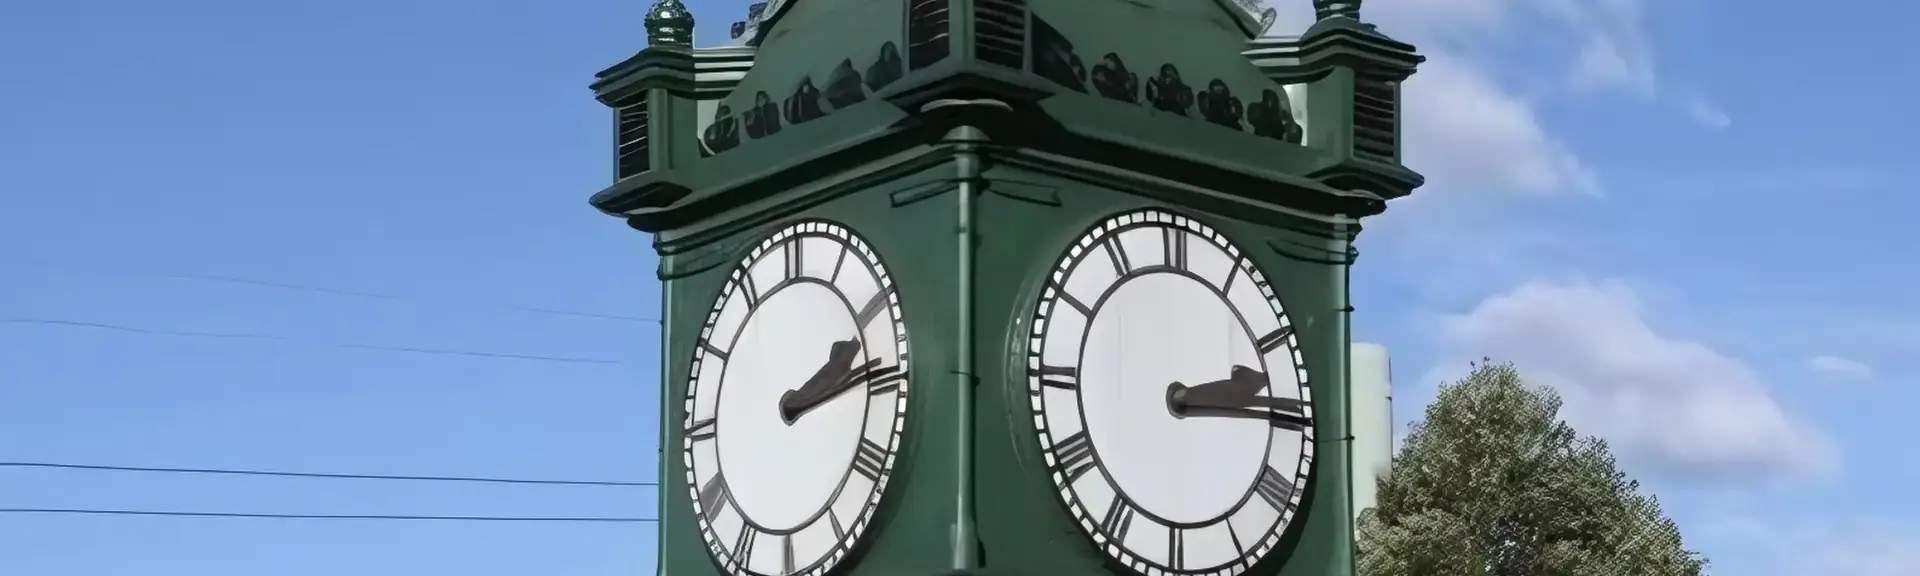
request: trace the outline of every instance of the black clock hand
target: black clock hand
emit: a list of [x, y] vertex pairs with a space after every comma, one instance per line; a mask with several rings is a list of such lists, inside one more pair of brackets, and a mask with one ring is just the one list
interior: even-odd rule
[[1246, 366], [1234, 365], [1227, 379], [1190, 386], [1177, 382], [1169, 384], [1167, 395], [1169, 410], [1177, 417], [1224, 417], [1266, 419], [1274, 426], [1296, 430], [1311, 426], [1313, 420], [1303, 415], [1306, 404], [1299, 400], [1256, 395], [1269, 383], [1267, 374]]
[[796, 422], [800, 417], [831, 400], [852, 389], [864, 385], [871, 385], [900, 379], [897, 366], [880, 367], [881, 359], [872, 359], [850, 370], [840, 379], [827, 386], [810, 392], [803, 389], [792, 390], [783, 394], [780, 406], [783, 419], [789, 424]]
[[865, 381], [880, 363], [878, 359], [870, 360], [857, 367], [852, 364], [859, 354], [860, 348], [857, 338], [833, 343], [827, 359], [814, 375], [799, 387], [783, 394], [779, 402], [780, 411], [783, 419], [790, 424], [794, 422], [802, 415], [851, 388], [857, 383]]

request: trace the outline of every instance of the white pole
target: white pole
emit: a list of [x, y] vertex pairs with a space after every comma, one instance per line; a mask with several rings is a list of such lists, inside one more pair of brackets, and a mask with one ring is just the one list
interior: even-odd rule
[[1391, 467], [1393, 423], [1391, 412], [1391, 374], [1388, 350], [1382, 345], [1356, 342], [1351, 344], [1351, 415], [1353, 442], [1352, 477], [1353, 510], [1356, 526], [1360, 512], [1377, 504], [1377, 480], [1388, 472]]

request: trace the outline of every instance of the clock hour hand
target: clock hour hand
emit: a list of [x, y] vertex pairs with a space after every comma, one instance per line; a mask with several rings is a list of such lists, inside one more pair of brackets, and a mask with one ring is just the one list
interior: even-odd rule
[[860, 347], [859, 342], [857, 338], [834, 342], [829, 350], [828, 358], [812, 377], [797, 388], [784, 393], [779, 402], [782, 418], [790, 425], [802, 415], [851, 387], [852, 383], [861, 380], [857, 377], [879, 365], [879, 360], [871, 360], [856, 367], [853, 361], [859, 357]]
[[1295, 430], [1302, 430], [1312, 425], [1311, 419], [1304, 415], [1306, 404], [1300, 400], [1257, 395], [1269, 382], [1267, 375], [1255, 369], [1235, 364], [1226, 379], [1190, 386], [1177, 382], [1169, 384], [1167, 395], [1169, 410], [1177, 417], [1223, 417], [1265, 419], [1275, 426]]

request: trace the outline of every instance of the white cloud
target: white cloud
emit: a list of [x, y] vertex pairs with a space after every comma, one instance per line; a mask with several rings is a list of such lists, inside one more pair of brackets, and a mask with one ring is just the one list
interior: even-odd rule
[[1856, 360], [1835, 356], [1823, 355], [1812, 358], [1808, 361], [1807, 368], [1818, 375], [1835, 380], [1845, 380], [1852, 381], [1873, 380], [1875, 371], [1869, 366]]
[[1909, 526], [1867, 525], [1844, 530], [1819, 533], [1798, 541], [1809, 552], [1792, 559], [1796, 574], [1807, 576], [1823, 576], [1835, 574], [1854, 576], [1920, 576], [1920, 532]]
[[1686, 109], [1689, 116], [1695, 123], [1707, 128], [1717, 130], [1725, 129], [1731, 126], [1732, 120], [1726, 113], [1715, 105], [1701, 98], [1695, 98], [1688, 101]]
[[[1582, 89], [1624, 88], [1644, 96], [1652, 96], [1656, 83], [1653, 47], [1639, 0], [1374, 0], [1364, 4], [1363, 19], [1378, 22], [1388, 34], [1412, 39], [1424, 49], [1458, 52], [1516, 38], [1548, 48], [1572, 38], [1578, 44], [1562, 46], [1567, 65], [1556, 69], [1569, 71], [1569, 82]], [[1272, 2], [1284, 15], [1277, 30], [1301, 30], [1312, 18], [1309, 2]]]
[[[1416, 44], [1427, 60], [1403, 87], [1406, 163], [1427, 177], [1427, 184], [1410, 197], [1395, 201], [1387, 213], [1370, 221], [1369, 245], [1384, 249], [1368, 252], [1398, 263], [1392, 283], [1404, 283], [1422, 298], [1478, 297], [1491, 286], [1505, 285], [1500, 271], [1523, 262], [1513, 251], [1539, 245], [1533, 241], [1506, 243], [1491, 239], [1534, 235], [1514, 228], [1514, 220], [1494, 213], [1514, 199], [1539, 199], [1568, 194], [1601, 195], [1603, 189], [1596, 171], [1550, 129], [1533, 101], [1502, 81], [1491, 61], [1475, 57], [1467, 39], [1494, 35], [1522, 15], [1545, 21], [1525, 0], [1376, 0], [1366, 3], [1362, 18], [1378, 24], [1384, 33]], [[1279, 14], [1274, 34], [1298, 34], [1311, 25], [1314, 16], [1309, 1], [1270, 2]]]
[[1764, 521], [1752, 515], [1724, 515], [1702, 525], [1704, 539], [1725, 542], [1722, 548], [1744, 552], [1734, 559], [1743, 573], [1789, 576], [1920, 576], [1920, 526], [1876, 520], [1856, 520], [1844, 522], [1809, 521], [1801, 516], [1789, 521]]
[[[1373, 0], [1364, 4], [1363, 19], [1380, 22], [1390, 35], [1413, 34], [1431, 37], [1459, 33], [1485, 33], [1502, 28], [1524, 3], [1513, 0]], [[1304, 6], [1310, 6], [1310, 2], [1297, 2]]]
[[[1600, 190], [1597, 176], [1561, 141], [1550, 134], [1531, 102], [1499, 84], [1483, 64], [1449, 50], [1446, 43], [1424, 43], [1453, 31], [1497, 27], [1517, 9], [1511, 0], [1382, 0], [1368, 3], [1363, 18], [1381, 23], [1383, 32], [1422, 43], [1422, 52], [1429, 59], [1404, 86], [1406, 164], [1428, 177], [1428, 187], [1407, 202], [1427, 202], [1421, 197], [1452, 192], [1542, 194], [1571, 191], [1594, 194]], [[1299, 33], [1312, 23], [1313, 16], [1309, 2], [1281, 2], [1271, 4], [1280, 12], [1274, 33]]]
[[1622, 88], [1646, 97], [1654, 96], [1657, 87], [1652, 43], [1646, 29], [1642, 9], [1638, 0], [1547, 0], [1538, 4], [1544, 12], [1564, 25], [1568, 33], [1584, 38], [1570, 70], [1570, 81], [1578, 88], [1589, 89]]
[[1444, 190], [1508, 191], [1539, 194], [1568, 191], [1596, 194], [1600, 189], [1596, 175], [1571, 151], [1544, 128], [1532, 104], [1496, 85], [1491, 78], [1468, 62], [1437, 52], [1405, 85], [1406, 151], [1408, 165], [1428, 176], [1433, 185]]
[[1640, 71], [1636, 70], [1634, 64], [1628, 62], [1610, 36], [1597, 34], [1590, 37], [1574, 61], [1570, 80], [1576, 89], [1592, 89], [1632, 83]]
[[1662, 334], [1648, 324], [1638, 296], [1622, 282], [1533, 282], [1486, 299], [1469, 313], [1445, 317], [1441, 323], [1442, 349], [1457, 359], [1485, 357], [1511, 361], [1532, 381], [1552, 386], [1566, 398], [1566, 418], [1582, 430], [1606, 438], [1626, 456], [1648, 463], [1663, 471], [1698, 477], [1750, 476], [1755, 473], [1786, 477], [1832, 472], [1837, 458], [1827, 438], [1784, 410], [1752, 367], [1702, 344]]

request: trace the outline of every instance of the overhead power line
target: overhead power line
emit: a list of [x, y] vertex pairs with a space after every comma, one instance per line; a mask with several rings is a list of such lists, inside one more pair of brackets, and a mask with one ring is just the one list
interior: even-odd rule
[[24, 508], [0, 508], [0, 514], [86, 515], [183, 517], [246, 519], [399, 521], [501, 522], [588, 523], [644, 523], [657, 522], [658, 518], [628, 517], [525, 517], [503, 516], [428, 516], [404, 515], [237, 513], [231, 512], [88, 509]]
[[[37, 268], [85, 274], [238, 285], [285, 290], [319, 293], [354, 298], [381, 300], [418, 305], [453, 307], [479, 307], [539, 314], [639, 323], [659, 324], [659, 319], [640, 316], [494, 303], [460, 302], [437, 298], [430, 299], [406, 295], [221, 275], [172, 274], [144, 273], [121, 270], [81, 269], [66, 265], [52, 266], [41, 264], [29, 264]], [[10, 264], [9, 268], [19, 268]]]
[[[278, 282], [223, 276], [187, 275], [165, 275], [167, 279], [183, 280], [214, 283], [222, 283], [331, 294], [342, 296], [397, 301], [419, 304], [421, 299], [399, 295]], [[659, 320], [645, 317], [501, 304], [492, 304], [487, 307], [533, 313], [643, 323], [659, 324]], [[437, 300], [434, 302], [443, 303], [447, 301]]]
[[483, 483], [533, 485], [634, 487], [658, 486], [656, 481], [611, 481], [527, 479], [488, 477], [389, 475], [277, 471], [234, 469], [154, 467], [144, 467], [44, 462], [0, 462], [0, 468], [35, 468], [150, 473], [282, 477], [333, 479]]
[[98, 322], [57, 319], [31, 318], [0, 318], [0, 324], [55, 326], [108, 330], [156, 336], [220, 339], [239, 339], [269, 341], [341, 348], [430, 355], [446, 355], [565, 363], [582, 364], [628, 364], [621, 360], [508, 353], [347, 343], [307, 341], [277, 335], [253, 333], [221, 333], [152, 329]]

